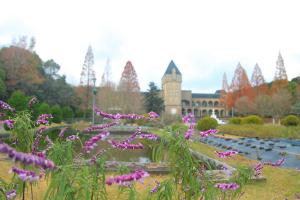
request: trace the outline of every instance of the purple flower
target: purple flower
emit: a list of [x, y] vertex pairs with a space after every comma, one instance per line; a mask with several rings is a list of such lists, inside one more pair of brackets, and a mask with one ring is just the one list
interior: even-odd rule
[[39, 180], [41, 177], [42, 176], [38, 175], [33, 171], [32, 171], [21, 169], [14, 167], [13, 167], [11, 171], [16, 174], [17, 174], [19, 178], [23, 181], [27, 181], [32, 182]]
[[40, 135], [48, 128], [44, 126], [45, 127], [41, 127], [37, 130], [36, 135]]
[[135, 144], [131, 144], [124, 142], [117, 142], [112, 140], [108, 140], [108, 141], [111, 145], [113, 148], [122, 149], [143, 149], [144, 147], [141, 143]]
[[254, 170], [254, 174], [257, 178], [260, 174], [261, 175], [263, 167], [263, 164], [261, 163], [259, 163], [255, 165]]
[[32, 108], [32, 106], [38, 102], [37, 98], [35, 96], [33, 97], [32, 97], [28, 103], [28, 107], [31, 108]]
[[137, 136], [141, 134], [141, 127], [138, 127], [134, 133], [129, 137], [126, 139], [121, 142], [123, 143], [131, 143]]
[[63, 138], [64, 136], [65, 131], [69, 128], [67, 127], [63, 127], [65, 128], [62, 128], [58, 136], [59, 138]]
[[55, 167], [55, 163], [54, 165], [53, 161], [45, 159], [35, 155], [27, 153], [19, 152], [18, 152], [14, 149], [8, 145], [4, 143], [1, 143], [0, 146], [0, 153], [4, 153], [8, 155], [8, 157], [14, 160], [15, 161], [19, 161], [26, 165], [35, 164], [33, 165], [39, 166], [45, 169], [54, 169]]
[[37, 135], [32, 145], [32, 153], [35, 154], [37, 152], [38, 146], [40, 142], [40, 140], [42, 137], [42, 135], [41, 134], [37, 134]]
[[6, 120], [3, 121], [3, 122], [9, 129], [13, 129], [15, 121], [10, 119]]
[[51, 118], [52, 118], [54, 117], [50, 114], [43, 114], [39, 115], [39, 116], [36, 122], [37, 125], [41, 124], [48, 125], [49, 121], [47, 121]]
[[36, 155], [39, 143], [40, 143], [40, 139], [42, 138], [42, 133], [48, 128], [44, 127], [40, 127], [36, 132], [36, 136], [34, 141], [32, 145], [32, 153]]
[[183, 117], [182, 119], [183, 123], [184, 123], [188, 126], [188, 130], [186, 131], [184, 137], [186, 138], [184, 139], [189, 139], [192, 135], [194, 132], [195, 125], [196, 123], [194, 115], [191, 113], [189, 113], [189, 114]]
[[148, 113], [149, 117], [150, 120], [158, 118], [160, 116], [158, 114], [152, 111], [151, 111]]
[[45, 155], [46, 153], [46, 152], [50, 150], [52, 147], [54, 143], [53, 142], [48, 136], [48, 134], [45, 139], [45, 140], [47, 143], [45, 150], [43, 151]]
[[136, 120], [143, 119], [147, 119], [151, 120], [157, 118], [158, 116], [159, 115], [154, 112], [150, 112], [148, 113], [149, 117], [146, 117], [142, 115], [134, 114], [122, 114], [116, 113], [118, 114], [112, 114], [104, 112], [97, 108], [94, 109], [94, 110], [96, 114], [105, 118], [117, 120], [122, 119], [131, 119]]
[[202, 131], [200, 132], [200, 136], [203, 137], [209, 137], [207, 136], [211, 135], [215, 134], [219, 131], [215, 129], [208, 129], [210, 130]]
[[239, 185], [235, 183], [219, 183], [215, 185], [215, 187], [220, 189], [224, 191], [227, 190], [237, 190], [239, 187]]
[[118, 121], [114, 121], [114, 122], [106, 124], [97, 125], [86, 128], [85, 131], [91, 132], [92, 131], [99, 130], [111, 127], [119, 124], [119, 123]]
[[150, 193], [156, 193], [158, 190], [160, 186], [160, 182], [159, 182], [155, 180], [156, 185], [150, 190]]
[[95, 164], [97, 159], [97, 157], [98, 157], [107, 151], [105, 149], [102, 149], [98, 150], [98, 152], [90, 159], [90, 163], [93, 164]]
[[9, 110], [13, 112], [16, 110], [13, 108], [8, 104], [3, 101], [0, 100], [0, 108], [4, 110]]
[[284, 163], [285, 159], [286, 158], [282, 158], [278, 160], [274, 163], [270, 162], [264, 162], [263, 165], [268, 165], [278, 167], [282, 165]]
[[216, 154], [217, 152], [218, 157], [223, 158], [231, 157], [232, 156], [238, 154], [238, 152], [236, 151], [227, 151], [223, 152], [215, 151]]
[[81, 139], [78, 137], [80, 136], [75, 135], [71, 135], [67, 137], [66, 140], [67, 141], [73, 141]]
[[89, 152], [93, 149], [95, 149], [93, 148], [97, 146], [97, 142], [100, 140], [104, 140], [109, 134], [109, 132], [105, 131], [102, 132], [94, 136], [85, 142], [84, 148], [86, 152], [87, 153], [91, 153]]
[[111, 185], [115, 183], [116, 184], [120, 185], [127, 186], [131, 184], [131, 182], [136, 181], [142, 181], [145, 177], [149, 176], [149, 173], [143, 170], [136, 170], [135, 172], [128, 174], [126, 174], [114, 177], [114, 178], [112, 177], [107, 179], [106, 182], [107, 185]]
[[17, 194], [16, 195], [16, 191], [17, 190], [13, 189], [7, 192], [6, 193], [6, 198], [9, 200], [15, 198]]
[[159, 138], [157, 135], [151, 133], [149, 134], [141, 134], [140, 133], [139, 138], [143, 139], [156, 140]]

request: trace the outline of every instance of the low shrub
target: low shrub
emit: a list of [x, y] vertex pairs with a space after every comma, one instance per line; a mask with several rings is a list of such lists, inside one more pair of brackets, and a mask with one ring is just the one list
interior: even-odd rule
[[239, 117], [234, 117], [229, 119], [229, 124], [241, 124], [242, 119]]
[[197, 129], [203, 131], [211, 129], [215, 129], [218, 125], [218, 123], [216, 119], [209, 117], [205, 117], [201, 119], [197, 122]]
[[286, 116], [286, 117], [282, 119], [281, 123], [283, 124], [281, 125], [288, 126], [298, 126], [300, 123], [300, 121], [297, 116], [293, 115], [290, 115]]
[[263, 124], [263, 119], [261, 117], [254, 115], [250, 115], [241, 119], [241, 124]]

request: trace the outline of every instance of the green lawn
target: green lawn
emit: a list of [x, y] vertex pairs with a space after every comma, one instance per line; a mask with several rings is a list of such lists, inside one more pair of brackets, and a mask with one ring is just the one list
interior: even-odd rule
[[[241, 199], [254, 200], [252, 199], [259, 200], [284, 199], [286, 198], [291, 199], [295, 199], [295, 193], [300, 193], [300, 171], [293, 170], [274, 167], [269, 166], [265, 166], [263, 170], [263, 175], [266, 179], [266, 181], [259, 181], [248, 184], [245, 188], [245, 193]], [[258, 161], [250, 160], [242, 156], [238, 155], [232, 158], [226, 159], [222, 159], [218, 158], [214, 152], [216, 148], [210, 146], [202, 143], [196, 142], [190, 142], [191, 148], [198, 151], [211, 157], [222, 161], [226, 163], [235, 167], [242, 166], [248, 166], [254, 165]]]
[[256, 125], [250, 124], [243, 125], [225, 124], [227, 125], [222, 125], [218, 126], [218, 130], [222, 133], [234, 135], [244, 137], [249, 137], [270, 138], [285, 138], [296, 139], [300, 139], [300, 126], [292, 127], [284, 127], [286, 126], [268, 124], [262, 125]]

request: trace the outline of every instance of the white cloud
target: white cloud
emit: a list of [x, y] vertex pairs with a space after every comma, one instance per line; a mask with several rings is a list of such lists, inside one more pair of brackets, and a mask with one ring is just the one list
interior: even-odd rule
[[[300, 75], [298, 69], [300, 53], [300, 29], [297, 22], [300, 17], [298, 1], [266, 1], [256, 0], [242, 1], [238, 0], [216, 1], [179, 1], [163, 0], [141, 1], [137, 0], [121, 1], [116, 0], [106, 1], [61, 1], [57, 0], [47, 1], [20, 1], [12, 0], [3, 2], [1, 6], [7, 8], [0, 12], [0, 45], [9, 42], [12, 36], [27, 34], [35, 36], [37, 40], [36, 50], [43, 60], [54, 58], [61, 66], [61, 73], [66, 74], [69, 82], [78, 83], [84, 58], [88, 45], [92, 45], [95, 55], [95, 67], [99, 81], [108, 57], [110, 57], [114, 81], [118, 81], [126, 61], [131, 60], [137, 72], [142, 89], [146, 90], [150, 81], [154, 81], [159, 85], [162, 76], [169, 62], [173, 58], [183, 75], [183, 89], [189, 87], [205, 91], [212, 91], [221, 86], [221, 80], [223, 72], [227, 72], [229, 83], [236, 65], [239, 61], [247, 71], [250, 79], [254, 64], [258, 62], [267, 81], [271, 81], [275, 72], [275, 64], [279, 49], [284, 58], [289, 78]], [[12, 23], [13, 27], [6, 25]]]

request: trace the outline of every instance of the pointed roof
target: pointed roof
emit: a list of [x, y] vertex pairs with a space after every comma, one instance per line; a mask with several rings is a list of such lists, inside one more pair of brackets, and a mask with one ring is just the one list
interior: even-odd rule
[[171, 60], [168, 66], [168, 67], [165, 72], [164, 75], [171, 74], [172, 74], [173, 69], [175, 69], [175, 71], [177, 75], [181, 75], [181, 73], [175, 64], [173, 60]]

